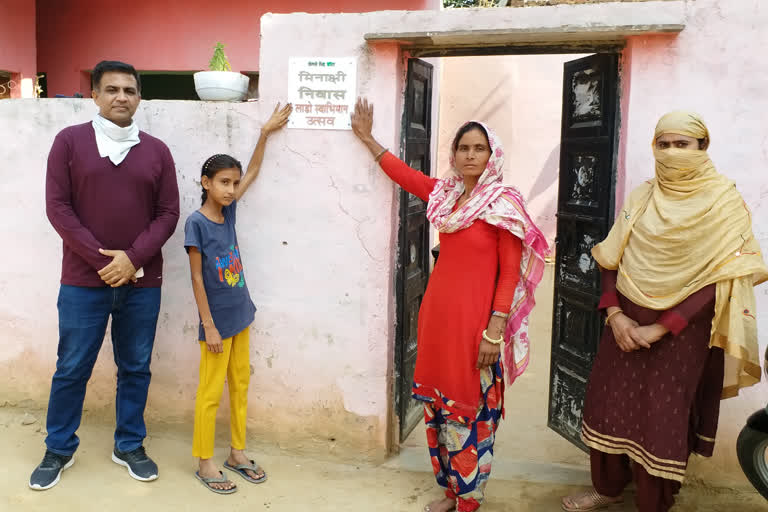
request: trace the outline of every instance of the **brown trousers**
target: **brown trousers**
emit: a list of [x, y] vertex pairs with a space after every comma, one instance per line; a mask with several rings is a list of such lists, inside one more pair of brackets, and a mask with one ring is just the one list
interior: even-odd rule
[[619, 496], [630, 481], [634, 480], [636, 487], [636, 503], [638, 512], [667, 512], [675, 502], [674, 495], [678, 493], [681, 486], [680, 482], [650, 475], [641, 465], [633, 461], [626, 455], [618, 455], [605, 453], [591, 448], [590, 452], [592, 481], [596, 491], [604, 496], [613, 497]]

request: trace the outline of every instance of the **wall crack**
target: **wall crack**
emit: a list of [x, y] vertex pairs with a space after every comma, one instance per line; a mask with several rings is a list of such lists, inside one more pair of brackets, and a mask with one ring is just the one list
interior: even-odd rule
[[336, 191], [337, 195], [337, 206], [343, 214], [353, 220], [356, 226], [355, 229], [356, 236], [363, 250], [371, 260], [381, 264], [384, 259], [375, 258], [363, 239], [361, 231], [363, 224], [370, 221], [370, 217], [366, 215], [363, 219], [359, 219], [353, 215], [343, 206], [342, 202], [341, 191], [332, 176], [329, 175], [330, 183], [330, 187]]

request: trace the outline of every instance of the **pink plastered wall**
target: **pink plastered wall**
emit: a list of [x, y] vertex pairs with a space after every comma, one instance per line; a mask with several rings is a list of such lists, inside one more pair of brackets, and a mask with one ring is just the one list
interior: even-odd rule
[[[394, 280], [398, 218], [396, 190], [350, 131], [286, 129], [271, 137], [260, 176], [238, 208], [238, 236], [248, 283], [258, 311], [251, 327], [251, 382], [248, 414], [250, 435], [296, 451], [380, 460], [388, 451], [391, 437], [391, 395], [394, 328]], [[371, 25], [371, 15], [264, 15], [261, 63], [269, 72], [261, 76], [261, 101], [237, 104], [169, 101], [142, 101], [136, 116], [138, 126], [167, 143], [175, 159], [181, 198], [181, 221], [163, 250], [165, 260], [163, 298], [153, 359], [153, 376], [146, 416], [151, 428], [159, 422], [191, 426], [200, 349], [196, 341], [197, 315], [183, 243], [183, 220], [200, 205], [200, 164], [213, 153], [229, 153], [246, 162], [258, 137], [259, 128], [275, 102], [286, 99], [288, 57], [296, 55], [351, 56], [358, 58], [358, 92], [377, 102], [376, 131], [382, 144], [398, 148], [404, 66], [397, 44], [370, 46], [360, 43]], [[44, 408], [56, 359], [57, 335], [56, 301], [62, 242], [44, 217], [44, 179], [47, 154], [55, 134], [66, 126], [90, 120], [97, 111], [91, 99], [50, 99], [0, 103], [0, 138], [11, 142], [0, 147], [0, 153], [11, 168], [26, 168], [36, 175], [7, 173], [0, 180], [3, 190], [16, 190], [29, 180], [24, 194], [15, 195], [4, 205], [26, 220], [0, 225], [2, 236], [32, 250], [22, 266], [12, 264], [12, 252], [0, 253], [0, 282], [7, 283], [0, 298], [0, 325], [11, 325], [16, 343], [0, 343], [0, 398], [13, 401], [30, 399]], [[112, 415], [115, 382], [109, 337], [90, 382], [86, 407], [91, 415]], [[226, 399], [221, 414], [226, 417]]]
[[17, 98], [21, 96], [21, 80], [30, 79], [34, 82], [36, 75], [36, 29], [35, 0], [4, 0], [0, 5], [0, 71], [12, 72], [12, 80], [17, 84], [11, 91], [12, 97]]

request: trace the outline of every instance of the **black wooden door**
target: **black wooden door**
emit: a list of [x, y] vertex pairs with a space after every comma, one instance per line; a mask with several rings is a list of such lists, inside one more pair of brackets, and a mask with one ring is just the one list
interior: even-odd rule
[[556, 246], [556, 258], [548, 425], [574, 444], [586, 449], [580, 438], [582, 414], [586, 384], [601, 335], [602, 317], [596, 308], [600, 295], [600, 278], [598, 266], [589, 253], [592, 247], [606, 237], [612, 223], [614, 208], [614, 180], [616, 163], [618, 88], [618, 56], [614, 54], [598, 54], [566, 63], [564, 67], [562, 123]]
[[[401, 189], [400, 196], [400, 222], [398, 267], [396, 288], [397, 302], [395, 405], [400, 427], [400, 440], [403, 441], [423, 417], [423, 409], [420, 403], [410, 398], [416, 358], [418, 314], [429, 276], [429, 226], [426, 216], [426, 202]], [[430, 171], [431, 102], [432, 94], [432, 65], [418, 59], [410, 59], [408, 67], [405, 108], [401, 156], [408, 165], [428, 175]]]

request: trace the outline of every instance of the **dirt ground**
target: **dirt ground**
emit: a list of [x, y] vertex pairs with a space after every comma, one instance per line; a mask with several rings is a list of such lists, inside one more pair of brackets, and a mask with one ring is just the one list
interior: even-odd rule
[[[130, 478], [125, 469], [111, 461], [112, 425], [86, 414], [79, 434], [81, 441], [74, 465], [63, 473], [61, 482], [49, 491], [35, 492], [27, 487], [29, 475], [44, 453], [44, 411], [8, 406], [0, 407], [0, 451], [3, 463], [0, 467], [0, 510], [5, 511], [161, 511], [210, 511], [226, 507], [231, 510], [259, 509], [277, 512], [292, 511], [418, 512], [428, 502], [440, 496], [432, 476], [425, 452], [413, 442], [406, 443], [401, 454], [380, 465], [358, 465], [312, 459], [282, 452], [275, 447], [252, 444], [251, 453], [269, 474], [269, 481], [260, 485], [252, 485], [232, 475], [241, 490], [232, 496], [218, 496], [205, 489], [193, 476], [195, 462], [189, 454], [191, 433], [183, 427], [148, 425], [151, 435], [144, 444], [160, 468], [160, 479], [150, 483], [141, 483]], [[556, 465], [514, 470], [508, 460], [489, 483], [483, 512], [501, 512], [558, 511], [560, 495], [584, 488], [570, 483], [583, 483], [584, 477], [575, 470]], [[673, 512], [755, 512], [768, 510], [768, 506], [757, 493], [707, 489], [687, 486]], [[222, 438], [216, 456], [223, 461], [226, 455], [226, 440]], [[626, 505], [611, 509], [616, 512], [631, 511], [634, 507]], [[527, 474], [533, 482], [516, 478]], [[630, 504], [633, 497], [629, 491], [626, 498]]]
[[[282, 451], [277, 446], [249, 439], [249, 453], [264, 467], [270, 479], [256, 486], [230, 474], [239, 487], [239, 493], [223, 497], [206, 490], [193, 476], [197, 464], [191, 455], [192, 426], [148, 420], [147, 450], [160, 467], [160, 479], [146, 484], [131, 479], [125, 469], [110, 460], [115, 415], [109, 410], [86, 410], [79, 433], [81, 441], [74, 465], [63, 473], [61, 482], [49, 491], [38, 492], [28, 489], [28, 476], [44, 455], [44, 412], [29, 399], [16, 404], [0, 402], [0, 512], [33, 511], [59, 512], [78, 511], [194, 511], [259, 509], [271, 512], [335, 511], [364, 512], [420, 512], [428, 502], [442, 496], [433, 479], [426, 451], [424, 428], [420, 423], [401, 446], [399, 454], [378, 465], [349, 463], [349, 453], [343, 462], [321, 450], [301, 454]], [[547, 342], [538, 344], [527, 373], [507, 390], [507, 415], [497, 435], [493, 471], [482, 512], [507, 512], [560, 511], [560, 496], [589, 487], [588, 456], [547, 428], [546, 408], [549, 370], [549, 350]], [[732, 489], [685, 485], [673, 512], [749, 512], [768, 511], [768, 505], [758, 494], [740, 486]], [[541, 340], [550, 340], [552, 273], [549, 267], [538, 298], [530, 329]], [[227, 427], [219, 424], [216, 457], [222, 463], [227, 453]], [[608, 510], [615, 512], [634, 511], [632, 491], [628, 491], [625, 504]]]

